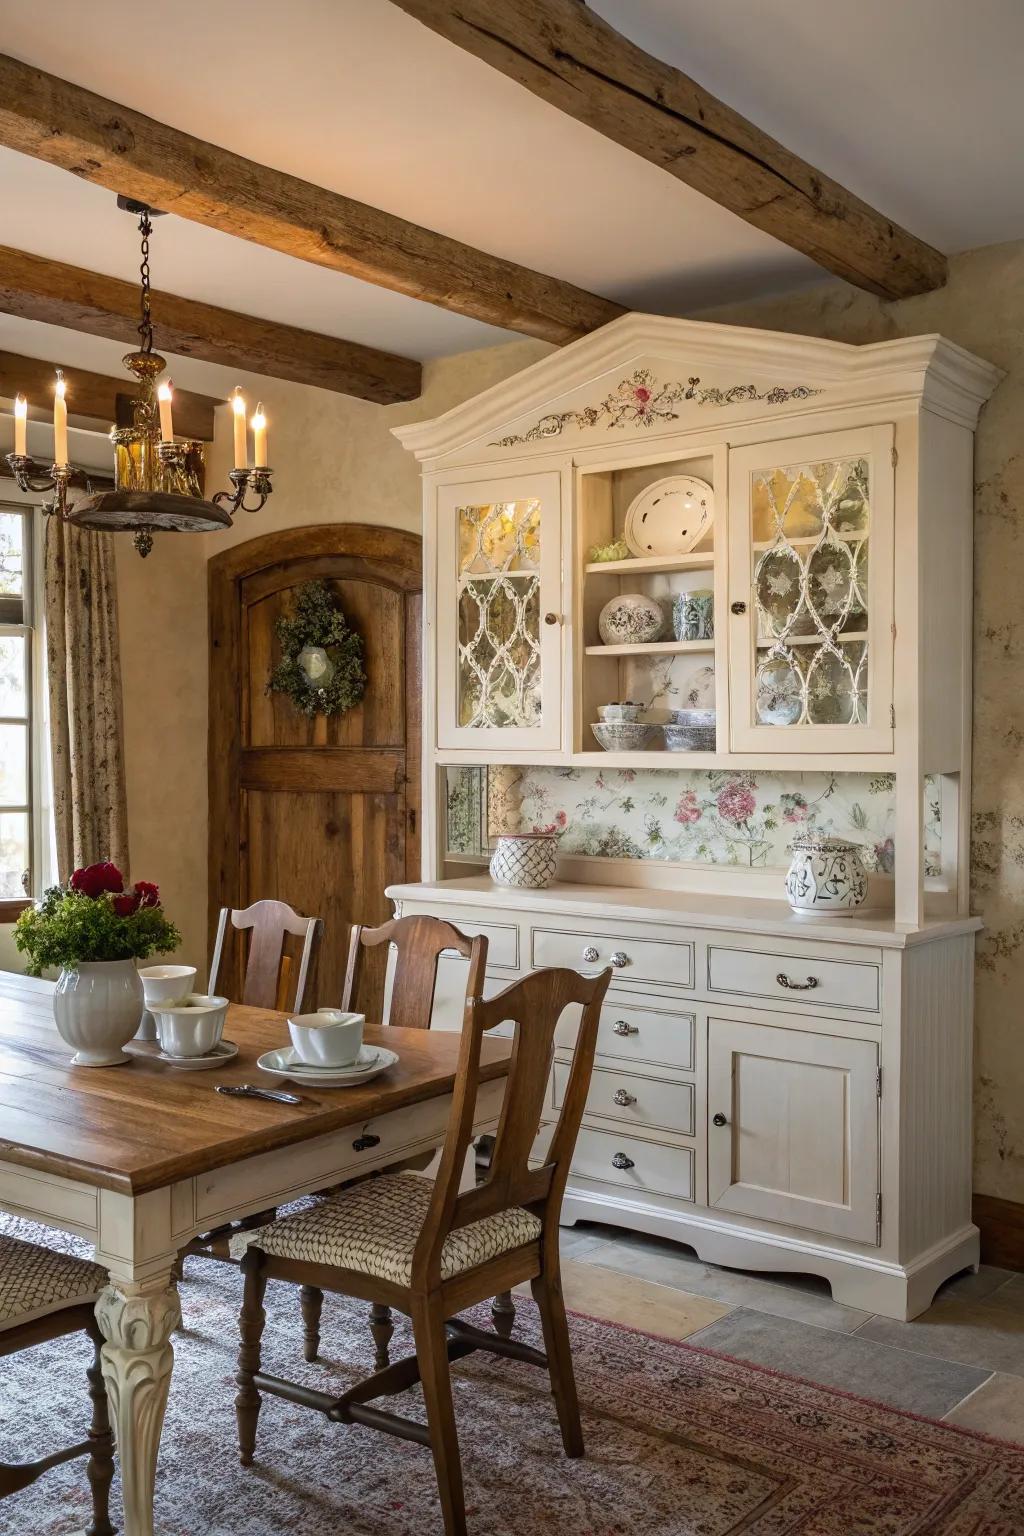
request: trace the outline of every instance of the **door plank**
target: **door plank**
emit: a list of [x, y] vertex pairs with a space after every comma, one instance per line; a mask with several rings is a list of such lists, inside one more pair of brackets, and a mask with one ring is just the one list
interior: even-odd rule
[[395, 793], [405, 779], [406, 753], [397, 749], [321, 748], [302, 749], [271, 748], [243, 750], [240, 762], [241, 784], [247, 790], [271, 790], [285, 792], [321, 791]]

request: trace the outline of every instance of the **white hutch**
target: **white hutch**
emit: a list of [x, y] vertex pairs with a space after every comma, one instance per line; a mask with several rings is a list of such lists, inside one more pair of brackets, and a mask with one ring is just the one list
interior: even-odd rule
[[[999, 371], [936, 335], [858, 346], [632, 313], [434, 420], [396, 430], [423, 465], [425, 557], [424, 882], [390, 888], [401, 912], [432, 912], [489, 937], [488, 989], [497, 990], [536, 965], [615, 968], [563, 1219], [593, 1219], [677, 1238], [714, 1263], [825, 1275], [840, 1301], [900, 1318], [923, 1311], [941, 1280], [978, 1260], [978, 1234], [970, 1219], [973, 920], [968, 910], [973, 429]], [[871, 867], [869, 910], [855, 917], [799, 918], [783, 897], [787, 841], [806, 825], [863, 834]], [[621, 539], [627, 508], [654, 481], [689, 473], [713, 487], [713, 523], [692, 552], [595, 562], [593, 549]], [[640, 699], [654, 722], [696, 697], [717, 709], [715, 751], [602, 753], [590, 729], [602, 702]], [[613, 594], [637, 591], [664, 601], [700, 587], [714, 590], [714, 638], [601, 645], [597, 614]], [[554, 826], [562, 833], [558, 883], [540, 892], [497, 887], [487, 875], [487, 834]], [[458, 1028], [465, 962], [442, 960], [434, 1025]], [[551, 1072], [551, 1109], [559, 1106], [575, 1029], [567, 1017]], [[477, 834], [466, 841], [466, 797]]]

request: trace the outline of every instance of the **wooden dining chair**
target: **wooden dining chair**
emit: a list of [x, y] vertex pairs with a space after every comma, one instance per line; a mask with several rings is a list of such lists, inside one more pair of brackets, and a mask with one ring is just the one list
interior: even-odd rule
[[[590, 979], [563, 968], [534, 971], [488, 1001], [476, 995], [467, 1000], [453, 1104], [439, 1172], [433, 1184], [415, 1174], [388, 1175], [350, 1187], [319, 1206], [231, 1240], [245, 1276], [238, 1363], [236, 1408], [241, 1463], [252, 1464], [263, 1392], [318, 1411], [335, 1422], [364, 1425], [432, 1448], [447, 1536], [466, 1536], [461, 1466], [449, 1371], [450, 1363], [479, 1349], [547, 1368], [566, 1456], [581, 1457], [584, 1447], [559, 1270], [559, 1216], [569, 1168], [590, 1084], [599, 1018], [611, 971]], [[263, 1373], [261, 1363], [265, 1287], [271, 1278], [372, 1300], [380, 1297], [412, 1318], [416, 1354], [376, 1372], [338, 1396]], [[459, 1191], [463, 1162], [472, 1137], [484, 1034], [508, 1019], [515, 1023], [508, 1079], [490, 1166], [485, 1181], [469, 1191]], [[474, 1327], [455, 1314], [528, 1279], [540, 1312], [545, 1350]], [[583, 1011], [561, 1112], [543, 1161], [531, 1168], [531, 1158], [546, 1100], [556, 1025], [569, 1004], [582, 1004]], [[374, 1399], [395, 1394], [421, 1382], [427, 1416], [427, 1426], [374, 1405]]]
[[[108, 1284], [108, 1273], [98, 1265], [18, 1239], [0, 1235], [0, 1357], [84, 1330], [94, 1345], [93, 1363], [86, 1373], [92, 1406], [91, 1424], [86, 1440], [31, 1462], [0, 1463], [0, 1502], [34, 1483], [49, 1470], [81, 1456], [89, 1457], [87, 1472], [92, 1494], [92, 1519], [85, 1536], [114, 1536], [109, 1517], [109, 1492], [114, 1470], [114, 1444], [100, 1360], [101, 1337], [93, 1309], [100, 1291]], [[0, 1513], [0, 1529], [25, 1528], [7, 1524]]]
[[[430, 1029], [439, 962], [443, 954], [455, 952], [468, 960], [465, 997], [481, 995], [485, 976], [488, 942], [485, 936], [469, 937], [447, 922], [425, 914], [393, 919], [377, 927], [353, 924], [350, 935], [341, 1007], [350, 1011], [356, 1004], [364, 949], [389, 944], [395, 948], [395, 961], [390, 990], [390, 1004], [385, 1025], [416, 1029]], [[314, 1286], [303, 1286], [301, 1293], [305, 1360], [314, 1362], [319, 1354], [323, 1293]], [[389, 1306], [376, 1301], [371, 1307], [370, 1326], [375, 1346], [375, 1363], [379, 1368], [387, 1365], [394, 1326]], [[496, 1315], [510, 1330], [514, 1311], [509, 1298], [495, 1298]], [[429, 1153], [425, 1159], [414, 1159], [398, 1166], [426, 1167], [434, 1155]]]
[[[260, 900], [244, 909], [221, 908], [209, 976], [208, 993], [215, 996], [221, 979], [221, 968], [228, 926], [250, 935], [241, 989], [229, 985], [227, 991], [233, 1000], [254, 1007], [302, 1012], [308, 986], [314, 976], [323, 932], [322, 919], [301, 916], [285, 903], [274, 900]], [[298, 956], [293, 952], [299, 946], [289, 944], [289, 938], [303, 941]]]

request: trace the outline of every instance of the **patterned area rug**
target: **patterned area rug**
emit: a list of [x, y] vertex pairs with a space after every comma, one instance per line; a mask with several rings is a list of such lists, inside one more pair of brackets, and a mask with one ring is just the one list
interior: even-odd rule
[[[565, 1461], [545, 1377], [533, 1368], [480, 1355], [455, 1367], [455, 1394], [472, 1536], [531, 1536], [542, 1530], [565, 1536], [921, 1536], [1011, 1536], [1024, 1531], [1024, 1450], [789, 1379], [700, 1350], [581, 1317], [570, 1318], [587, 1449], [583, 1461]], [[158, 1476], [158, 1530], [179, 1536], [431, 1536], [442, 1531], [429, 1452], [361, 1428], [333, 1426], [317, 1415], [271, 1398], [263, 1406], [257, 1466], [245, 1471], [237, 1464], [232, 1403], [239, 1275], [228, 1266], [192, 1259], [183, 1290], [185, 1329], [176, 1339], [176, 1366]], [[0, 1361], [0, 1460], [34, 1455], [77, 1438], [87, 1418], [84, 1372], [89, 1346], [64, 1340]], [[372, 1355], [364, 1305], [326, 1298], [322, 1365], [303, 1364], [297, 1299], [290, 1287], [269, 1286], [266, 1369], [339, 1392], [370, 1369]], [[88, 1502], [83, 1463], [59, 1469], [0, 1507], [0, 1529], [24, 1536], [63, 1536], [86, 1525]], [[539, 1332], [533, 1303], [522, 1303], [516, 1328], [534, 1342]], [[38, 1238], [39, 1230], [0, 1216], [0, 1230]], [[422, 1416], [417, 1392], [403, 1397], [401, 1411]], [[399, 1328], [394, 1351], [407, 1352], [410, 1334]]]

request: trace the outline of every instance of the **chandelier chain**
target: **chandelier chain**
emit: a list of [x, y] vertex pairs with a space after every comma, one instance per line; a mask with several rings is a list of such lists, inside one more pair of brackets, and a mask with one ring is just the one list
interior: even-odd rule
[[141, 316], [138, 331], [142, 343], [141, 350], [146, 354], [152, 353], [153, 344], [153, 328], [151, 314], [150, 291], [149, 238], [152, 232], [152, 224], [148, 207], [142, 211], [139, 223], [139, 231], [141, 238], [141, 260], [140, 267], [141, 289]]

